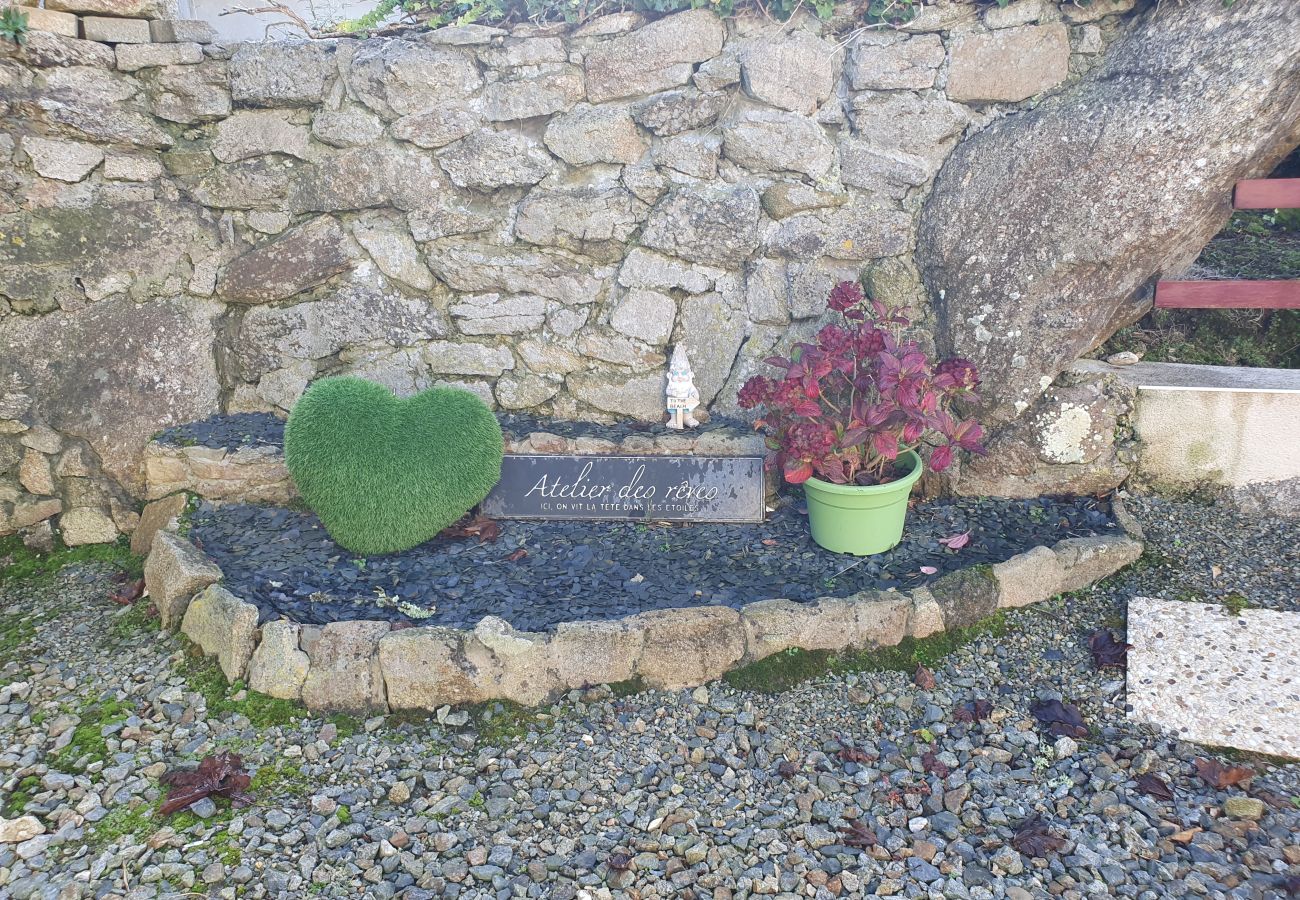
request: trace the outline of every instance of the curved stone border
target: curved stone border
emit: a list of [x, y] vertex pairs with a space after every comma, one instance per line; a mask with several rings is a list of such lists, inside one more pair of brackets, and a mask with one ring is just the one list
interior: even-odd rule
[[[279, 620], [258, 627], [258, 609], [220, 586], [221, 571], [183, 536], [159, 531], [145, 566], [146, 586], [168, 629], [178, 629], [218, 662], [229, 681], [244, 679], [251, 689], [279, 698], [302, 701], [311, 711], [364, 713], [405, 709], [430, 709], [500, 698], [534, 706], [571, 689], [638, 678], [650, 688], [681, 689], [713, 681], [730, 670], [790, 648], [836, 651], [894, 646], [906, 637], [922, 638], [948, 628], [971, 626], [1002, 608], [1026, 606], [1088, 585], [1138, 559], [1143, 545], [1130, 535], [1072, 538], [1026, 551], [998, 564], [958, 570], [910, 592], [866, 591], [847, 598], [824, 598], [805, 604], [777, 598], [750, 603], [739, 609], [717, 606], [655, 610], [614, 620], [565, 622], [546, 633], [519, 632], [503, 619], [488, 615], [470, 630], [442, 627], [402, 627], [379, 621], [350, 621], [318, 626]], [[1117, 500], [1119, 522], [1131, 521]]]

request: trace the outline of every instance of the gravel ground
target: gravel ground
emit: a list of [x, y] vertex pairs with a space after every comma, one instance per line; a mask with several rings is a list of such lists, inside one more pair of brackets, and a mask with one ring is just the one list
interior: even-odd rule
[[[774, 597], [806, 602], [823, 596], [848, 596], [865, 589], [912, 588], [959, 568], [1005, 560], [1036, 545], [1051, 545], [1064, 538], [1119, 531], [1105, 503], [1090, 499], [1040, 500], [968, 499], [922, 503], [910, 512], [904, 541], [890, 552], [866, 558], [828, 552], [812, 542], [805, 515], [793, 503], [781, 507], [763, 523], [752, 525], [689, 524], [670, 527], [598, 521], [502, 521], [499, 541], [480, 544], [476, 539], [436, 539], [401, 553], [364, 559], [336, 545], [311, 512], [247, 505], [202, 506], [194, 515], [190, 537], [220, 566], [233, 593], [258, 605], [264, 621], [284, 616], [306, 623], [369, 618], [408, 619], [396, 606], [403, 601], [431, 614], [420, 618], [422, 623], [470, 628], [485, 615], [499, 616], [521, 630], [544, 630], [562, 621], [615, 618], [651, 609], [717, 604], [737, 607]], [[968, 533], [969, 543], [955, 551], [939, 540]]]
[[[929, 691], [898, 672], [840, 673], [776, 695], [748, 694], [718, 683], [694, 692], [612, 695], [606, 688], [571, 695], [547, 710], [524, 715], [478, 708], [461, 724], [379, 719], [356, 725], [312, 719], [255, 727], [268, 708], [196, 693], [176, 641], [129, 627], [138, 612], [121, 613], [104, 599], [114, 586], [103, 568], [71, 567], [49, 583], [0, 586], [0, 655], [0, 780], [8, 817], [32, 814], [46, 832], [23, 843], [0, 843], [0, 897], [131, 896], [587, 898], [902, 897], [1287, 897], [1300, 873], [1300, 767], [1250, 761], [1257, 773], [1247, 789], [1216, 790], [1197, 776], [1192, 762], [1208, 752], [1126, 723], [1123, 678], [1092, 666], [1086, 639], [1099, 626], [1122, 627], [1124, 600], [1133, 593], [1205, 592], [1205, 564], [1222, 566], [1220, 581], [1262, 605], [1295, 590], [1299, 575], [1280, 522], [1251, 522], [1193, 504], [1140, 500], [1130, 504], [1169, 563], [1122, 573], [1107, 585], [1011, 614], [1005, 634], [982, 636], [933, 664], [935, 684]], [[164, 823], [155, 815], [161, 771], [219, 748], [236, 750], [255, 773], [253, 806], [238, 810], [207, 802]], [[1077, 702], [1092, 732], [1085, 738], [1056, 739], [1036, 724], [1029, 707], [1048, 697]], [[1035, 856], [1011, 845], [1018, 826], [1037, 812], [1061, 841]], [[1211, 528], [1233, 543], [1231, 564], [1172, 549], [1212, 545]], [[1148, 797], [1134, 786], [1142, 773], [1167, 780], [1174, 799]], [[973, 723], [959, 711], [987, 700], [990, 714]]]

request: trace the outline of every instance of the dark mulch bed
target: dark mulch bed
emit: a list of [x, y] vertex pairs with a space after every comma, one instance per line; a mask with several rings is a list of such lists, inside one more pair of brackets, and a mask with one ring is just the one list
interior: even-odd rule
[[[193, 517], [191, 536], [223, 570], [229, 590], [258, 606], [264, 621], [281, 616], [308, 623], [370, 618], [408, 619], [387, 597], [437, 610], [419, 623], [471, 628], [483, 615], [499, 615], [521, 630], [543, 630], [561, 621], [615, 618], [647, 610], [717, 604], [734, 607], [773, 597], [805, 602], [823, 596], [848, 596], [867, 588], [914, 587], [961, 567], [1001, 561], [1036, 545], [1049, 545], [1066, 537], [1120, 532], [1105, 503], [1090, 498], [1040, 499], [1022, 501], [967, 499], [921, 503], [910, 513], [904, 542], [890, 552], [864, 559], [827, 552], [811, 542], [804, 513], [794, 504], [785, 505], [761, 525], [690, 524], [667, 527], [641, 523], [506, 521], [497, 542], [439, 538], [404, 553], [361, 559], [337, 546], [309, 512], [251, 505], [202, 506]], [[956, 552], [940, 544], [939, 539], [970, 530], [970, 543]]]
[[[202, 421], [178, 426], [164, 430], [156, 438], [163, 443], [181, 446], [200, 446], [235, 450], [240, 448], [269, 445], [278, 447], [283, 445], [284, 421], [271, 413], [241, 413], [237, 414], [218, 414]], [[681, 435], [681, 431], [674, 431], [659, 423], [623, 422], [612, 424], [557, 420], [521, 414], [498, 414], [498, 419], [504, 432], [519, 437], [536, 432], [546, 432], [567, 438], [594, 437], [617, 441], [634, 434], [652, 436], [668, 434]], [[728, 427], [748, 432], [751, 427], [747, 422], [715, 416], [689, 433], [697, 434]]]

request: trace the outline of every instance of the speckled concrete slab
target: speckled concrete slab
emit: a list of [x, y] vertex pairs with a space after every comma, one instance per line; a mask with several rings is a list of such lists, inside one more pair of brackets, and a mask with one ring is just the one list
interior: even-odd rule
[[1195, 742], [1300, 759], [1300, 614], [1248, 609], [1235, 617], [1219, 605], [1136, 597], [1128, 603], [1128, 641], [1134, 646], [1128, 655], [1127, 685], [1132, 718], [1157, 725]]

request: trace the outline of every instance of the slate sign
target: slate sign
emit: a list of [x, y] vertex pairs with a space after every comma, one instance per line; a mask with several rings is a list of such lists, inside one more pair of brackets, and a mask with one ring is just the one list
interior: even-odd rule
[[761, 523], [766, 509], [762, 457], [510, 455], [503, 458], [501, 479], [482, 503], [482, 513], [495, 518], [600, 519]]

